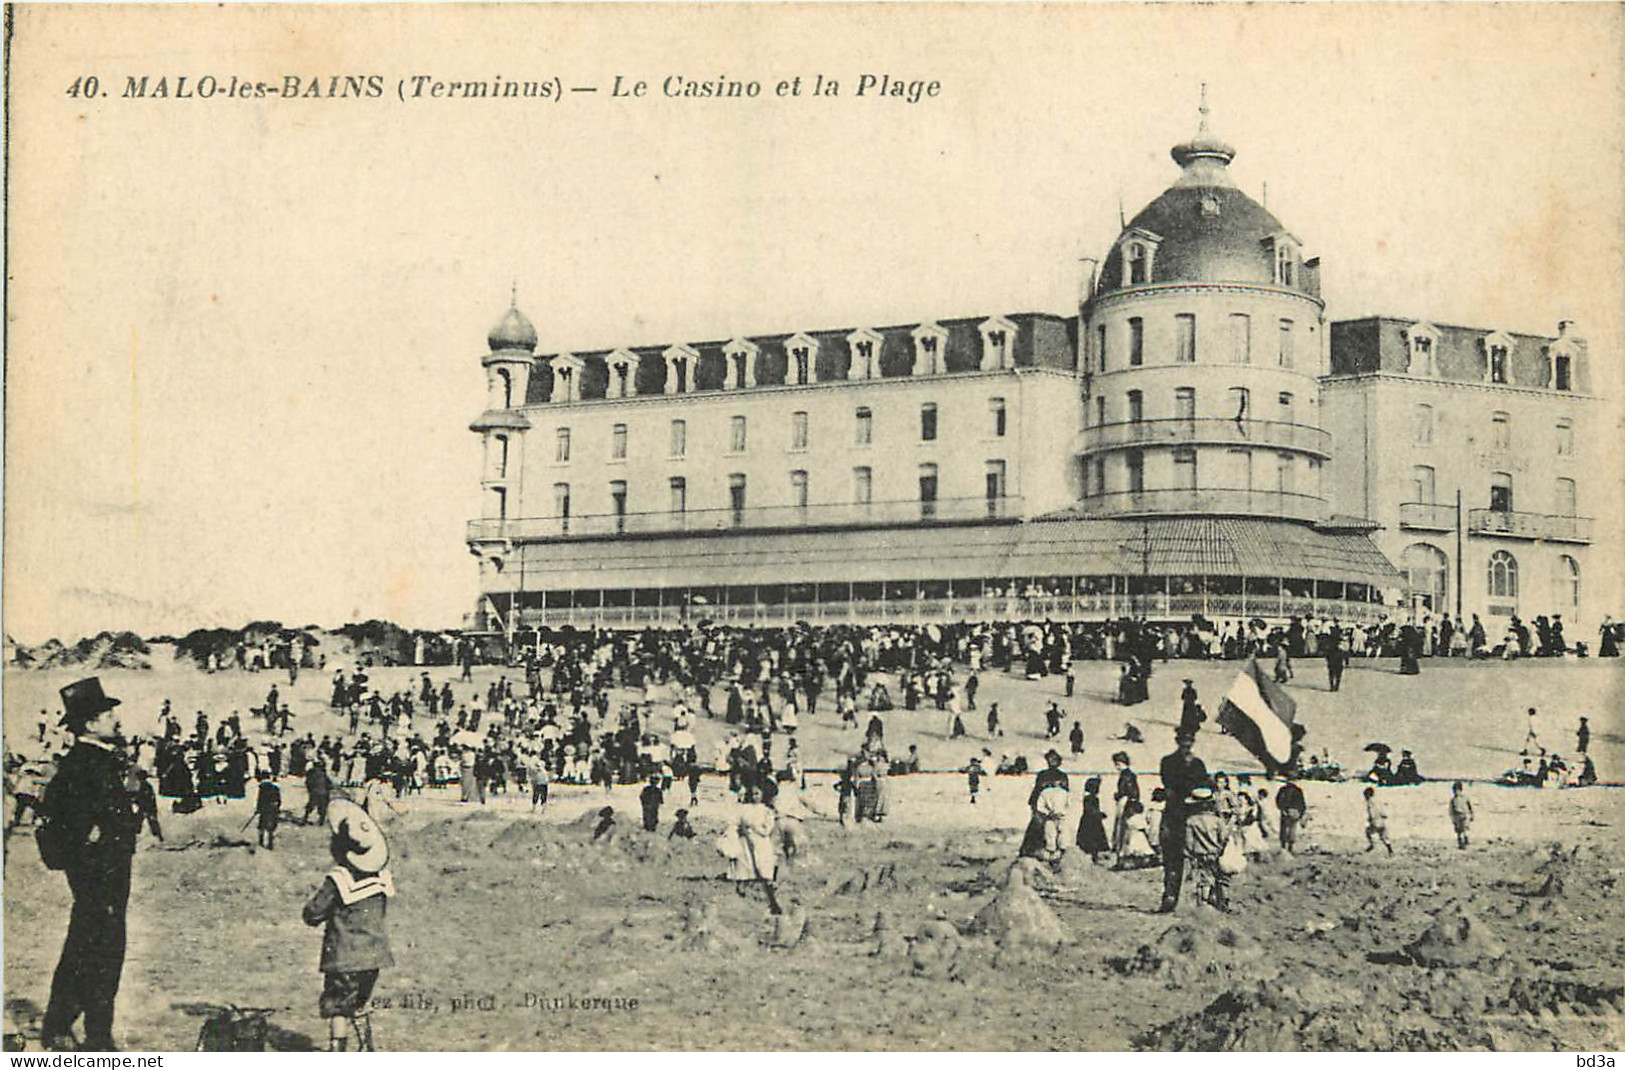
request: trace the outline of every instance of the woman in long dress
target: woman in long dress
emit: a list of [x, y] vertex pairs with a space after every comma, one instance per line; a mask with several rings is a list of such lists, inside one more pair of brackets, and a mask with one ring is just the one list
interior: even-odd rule
[[777, 915], [780, 911], [776, 896], [777, 856], [773, 839], [777, 817], [772, 809], [760, 803], [750, 803], [742, 805], [735, 830], [737, 849], [730, 855], [725, 851], [729, 863], [728, 876], [734, 882], [737, 893], [744, 896], [747, 883], [760, 881], [767, 895], [771, 912]]

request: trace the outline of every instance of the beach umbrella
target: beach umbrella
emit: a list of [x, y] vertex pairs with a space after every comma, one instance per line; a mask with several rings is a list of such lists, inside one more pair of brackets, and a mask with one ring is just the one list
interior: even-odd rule
[[1384, 743], [1376, 742], [1372, 742], [1362, 749], [1366, 752], [1385, 755], [1391, 752], [1393, 748]]

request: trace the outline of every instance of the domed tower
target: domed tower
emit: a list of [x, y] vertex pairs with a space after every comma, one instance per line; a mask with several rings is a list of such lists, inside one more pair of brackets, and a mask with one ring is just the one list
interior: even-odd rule
[[530, 320], [513, 303], [488, 334], [489, 352], [482, 358], [488, 389], [486, 410], [469, 427], [482, 436], [484, 452], [482, 475], [482, 520], [499, 522], [485, 525], [489, 534], [500, 537], [500, 522], [508, 518], [519, 494], [522, 436], [531, 423], [518, 409], [524, 405], [538, 337]]
[[1236, 150], [1209, 132], [1204, 98], [1198, 134], [1171, 150], [1183, 173], [1173, 185], [1136, 215], [1109, 250], [1080, 314], [1086, 414], [1079, 448], [1083, 513], [1100, 516], [1143, 516], [1163, 514], [1247, 515], [1316, 520], [1325, 516], [1320, 467], [1329, 455], [1329, 436], [1318, 425], [1324, 305], [1319, 296], [1319, 261], [1302, 261], [1299, 241], [1267, 210], [1235, 186], [1228, 169]]

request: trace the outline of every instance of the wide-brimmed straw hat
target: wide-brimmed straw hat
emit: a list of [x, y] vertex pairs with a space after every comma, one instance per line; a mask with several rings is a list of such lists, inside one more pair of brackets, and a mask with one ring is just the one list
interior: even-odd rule
[[360, 873], [371, 874], [380, 872], [389, 862], [389, 848], [387, 839], [375, 820], [359, 805], [348, 799], [335, 799], [329, 804], [327, 816], [329, 828], [343, 863]]

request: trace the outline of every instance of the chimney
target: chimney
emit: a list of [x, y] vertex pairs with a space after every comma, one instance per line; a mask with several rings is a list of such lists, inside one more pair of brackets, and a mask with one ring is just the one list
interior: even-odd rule
[[1559, 333], [1559, 338], [1570, 338], [1576, 322], [1572, 319], [1564, 319], [1559, 321], [1558, 327]]

